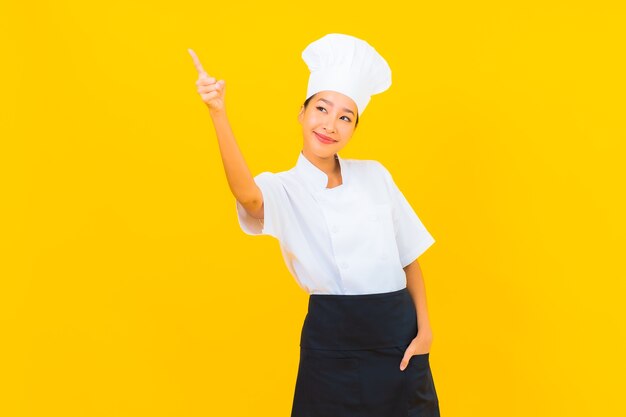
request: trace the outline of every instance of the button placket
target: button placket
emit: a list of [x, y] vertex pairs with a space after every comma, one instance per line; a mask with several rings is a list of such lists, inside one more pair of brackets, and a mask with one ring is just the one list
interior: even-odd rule
[[341, 294], [346, 294], [345, 277], [346, 270], [349, 268], [349, 264], [345, 261], [337, 260], [337, 247], [338, 239], [342, 239], [339, 234], [342, 229], [337, 221], [341, 221], [338, 219], [331, 219], [328, 212], [326, 210], [326, 205], [329, 201], [326, 193], [327, 189], [314, 193], [314, 197], [323, 212], [327, 223], [327, 227], [330, 234], [330, 238], [333, 250], [339, 271], [339, 279], [338, 286]]

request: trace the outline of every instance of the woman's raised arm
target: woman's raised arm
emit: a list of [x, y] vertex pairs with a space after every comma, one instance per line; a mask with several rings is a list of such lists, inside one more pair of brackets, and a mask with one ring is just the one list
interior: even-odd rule
[[196, 82], [198, 92], [209, 110], [216, 133], [223, 164], [230, 189], [234, 196], [252, 217], [263, 218], [263, 196], [252, 175], [237, 144], [227, 116], [225, 102], [225, 80], [216, 81], [215, 78], [208, 75], [194, 51], [189, 49], [199, 76]]

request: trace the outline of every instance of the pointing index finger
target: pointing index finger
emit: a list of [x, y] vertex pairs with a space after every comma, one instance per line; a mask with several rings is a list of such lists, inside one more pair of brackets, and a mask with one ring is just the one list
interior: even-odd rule
[[199, 59], [194, 51], [190, 48], [188, 48], [188, 50], [191, 55], [194, 62], [194, 64], [199, 74], [206, 74], [208, 75], [202, 66], [202, 65]]

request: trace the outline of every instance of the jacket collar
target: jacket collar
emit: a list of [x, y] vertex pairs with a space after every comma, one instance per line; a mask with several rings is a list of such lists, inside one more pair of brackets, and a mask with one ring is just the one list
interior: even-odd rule
[[[295, 170], [311, 189], [312, 190], [318, 192], [327, 189], [328, 177], [326, 173], [321, 170], [305, 157], [301, 149], [295, 166]], [[341, 170], [342, 180], [342, 184], [338, 187], [345, 187], [348, 175], [345, 161], [337, 153], [335, 155], [339, 162]]]

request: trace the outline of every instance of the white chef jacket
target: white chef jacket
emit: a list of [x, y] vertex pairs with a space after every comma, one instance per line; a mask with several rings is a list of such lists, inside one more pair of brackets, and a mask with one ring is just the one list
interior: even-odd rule
[[264, 208], [264, 219], [257, 219], [249, 215], [243, 206], [236, 200], [238, 220], [241, 229], [248, 235], [269, 235], [278, 239], [286, 266], [301, 288], [310, 294], [361, 294], [391, 292], [406, 287], [406, 275], [403, 268], [415, 260], [435, 242], [384, 166], [376, 160], [343, 159], [336, 153], [341, 169], [342, 185], [327, 189], [328, 176], [305, 157], [301, 150], [296, 165], [290, 170], [274, 173], [266, 171], [253, 178], [263, 194]]

